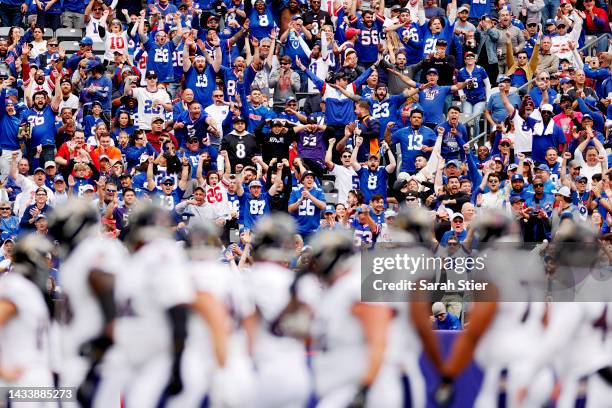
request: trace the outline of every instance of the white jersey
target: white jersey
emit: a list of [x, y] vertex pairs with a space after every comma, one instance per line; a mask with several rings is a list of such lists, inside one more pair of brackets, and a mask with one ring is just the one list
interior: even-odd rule
[[119, 241], [110, 239], [103, 236], [90, 237], [77, 246], [66, 261], [62, 265], [60, 271], [62, 279], [62, 290], [65, 297], [66, 306], [62, 314], [62, 345], [66, 358], [79, 356], [79, 349], [82, 344], [100, 335], [104, 327], [104, 316], [98, 300], [92, 290], [89, 283], [89, 277], [92, 270], [97, 270], [114, 275], [125, 268], [128, 257], [128, 253], [126, 249]]
[[127, 55], [128, 43], [129, 40], [125, 31], [118, 33], [113, 33], [107, 32], [105, 38], [105, 53], [104, 58], [108, 61], [114, 61], [114, 52], [119, 52]]
[[101, 22], [101, 18], [96, 18], [90, 15], [90, 19], [86, 26], [85, 36], [91, 38], [94, 43], [99, 42], [97, 43], [102, 43], [102, 40], [99, 34], [99, 29]]
[[[17, 273], [8, 273], [0, 278], [0, 299], [12, 302], [18, 311], [0, 329], [0, 366], [6, 369], [22, 368], [24, 372], [20, 379], [10, 385], [51, 386], [51, 382], [49, 342], [49, 336], [48, 331], [50, 323], [49, 313], [41, 292], [33, 283]], [[44, 382], [40, 384], [31, 383], [32, 380]]]
[[114, 326], [114, 338], [116, 347], [124, 354], [133, 365], [140, 365], [146, 363], [148, 359], [161, 355], [171, 355], [172, 345], [172, 335], [167, 312], [170, 308], [182, 304], [190, 304], [193, 300], [193, 292], [185, 266], [186, 254], [170, 239], [159, 239], [147, 244], [134, 254], [129, 263], [117, 277], [115, 287], [115, 297], [119, 313]]
[[[304, 343], [300, 340], [290, 337], [274, 334], [272, 329], [274, 324], [290, 301], [290, 288], [295, 278], [295, 272], [273, 263], [262, 262], [254, 264], [246, 279], [259, 314], [258, 324], [254, 349], [254, 359], [258, 370], [256, 382], [257, 394], [251, 406], [258, 408], [279, 407], [297, 407], [306, 405], [310, 394], [310, 375], [306, 363]], [[297, 297], [312, 308], [318, 298], [319, 286], [312, 276], [306, 276], [300, 280], [297, 289]]]
[[608, 313], [612, 312], [607, 304], [602, 302], [559, 302], [551, 305], [549, 325], [547, 329], [551, 338], [554, 338], [553, 344], [554, 354], [551, 355], [558, 373], [564, 377], [579, 377], [591, 374], [601, 368], [612, 365], [612, 357], [606, 339], [607, 335], [606, 318]]
[[[346, 406], [350, 400], [346, 401], [346, 397], [353, 397], [367, 368], [368, 360], [368, 347], [361, 322], [352, 312], [353, 305], [361, 302], [361, 275], [360, 260], [358, 256], [348, 260], [349, 271], [324, 291], [316, 308], [313, 326], [313, 334], [316, 353], [313, 358], [313, 366], [316, 394], [321, 397], [325, 404], [330, 404], [334, 401], [342, 401], [342, 406]], [[393, 321], [389, 329], [387, 347], [384, 361], [378, 376], [372, 386], [373, 393], [368, 395], [368, 405], [391, 407], [401, 406], [401, 393], [399, 363], [395, 351], [399, 351], [398, 325], [394, 330]], [[402, 329], [408, 328], [403, 324]], [[404, 310], [407, 305], [403, 304]]]
[[338, 203], [346, 204], [348, 199], [348, 195], [349, 191], [358, 187], [358, 177], [356, 172], [352, 168], [334, 164], [334, 168], [329, 172], [336, 177], [335, 182], [335, 186], [338, 191]]
[[[311, 61], [308, 67], [310, 71], [311, 71], [315, 74], [317, 78], [323, 78], [321, 79], [327, 78], [330, 63], [328, 58], [321, 57], [316, 60]], [[316, 85], [309, 79], [308, 82], [308, 92], [313, 93], [318, 93], [319, 91]]]
[[223, 130], [221, 125], [226, 118], [229, 113], [229, 106], [225, 105], [218, 106], [218, 105], [213, 104], [208, 106], [204, 109], [204, 112], [215, 120], [216, 126], [220, 133], [219, 135], [220, 139], [223, 135]]
[[[536, 300], [536, 296], [522, 284], [529, 282], [532, 286], [540, 282], [540, 277], [545, 276], [537, 255], [526, 251], [512, 249], [508, 247], [494, 248], [483, 253], [475, 252], [474, 257], [483, 259], [487, 269], [484, 276], [486, 280], [495, 284], [500, 294], [500, 299], [494, 319], [481, 339], [475, 352], [475, 359], [483, 366], [503, 366], [519, 360], [527, 360], [534, 349], [532, 345], [542, 335], [545, 310], [545, 303], [530, 302], [532, 296]], [[478, 270], [471, 271], [478, 280], [481, 276]], [[515, 268], [517, 258], [521, 260], [521, 268]], [[507, 268], [499, 267], [506, 264]]]
[[[170, 103], [170, 98], [167, 92], [158, 90], [151, 92], [144, 88], [133, 88], [133, 96], [138, 100], [138, 120], [137, 125], [140, 129], [149, 130], [151, 129], [151, 122], [154, 116], [159, 116], [164, 117], [165, 113], [165, 110], [162, 104]], [[154, 103], [156, 100], [162, 103]]]
[[235, 402], [229, 406], [245, 406], [254, 393], [254, 382], [255, 374], [248, 355], [248, 344], [246, 336], [240, 326], [243, 319], [256, 312], [248, 297], [240, 275], [238, 271], [218, 262], [206, 261], [191, 261], [187, 267], [188, 273], [196, 292], [211, 295], [223, 304], [230, 317], [227, 329], [229, 335], [227, 347], [227, 356], [224, 368], [219, 368], [215, 359], [213, 343], [208, 325], [200, 314], [194, 311], [189, 317], [188, 336], [186, 343], [181, 366], [184, 382], [184, 391], [169, 402], [169, 408], [199, 406], [206, 394], [215, 401], [222, 399]]
[[214, 187], [208, 185], [204, 186], [205, 190], [206, 198], [207, 205], [213, 207], [216, 214], [224, 214], [225, 218], [229, 218], [231, 210], [231, 205], [228, 199], [227, 193], [227, 189], [224, 184], [219, 182]]

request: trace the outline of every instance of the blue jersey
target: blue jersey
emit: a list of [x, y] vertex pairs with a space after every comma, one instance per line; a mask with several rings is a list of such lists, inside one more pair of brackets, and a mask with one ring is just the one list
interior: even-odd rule
[[96, 118], [92, 115], [87, 115], [83, 120], [83, 128], [85, 136], [85, 138], [87, 138], [91, 136], [95, 136], [95, 132], [96, 126], [100, 123], [104, 123], [103, 119], [101, 118]]
[[354, 230], [354, 236], [353, 234], [354, 242], [355, 246], [362, 248], [372, 248], [374, 245], [380, 231], [380, 226], [378, 225], [376, 226], [376, 230], [372, 231], [370, 227], [367, 223], [363, 225], [358, 222], [358, 215], [351, 221], [351, 226]]
[[397, 29], [396, 31], [406, 51], [407, 65], [417, 64], [421, 59], [421, 51], [423, 47], [423, 43], [421, 37], [421, 27], [416, 23], [412, 23], [408, 26], [404, 26]]
[[470, 81], [472, 84], [462, 89], [466, 96], [466, 101], [472, 104], [486, 101], [486, 87], [484, 81], [489, 78], [487, 72], [480, 65], [476, 65], [471, 73], [464, 67], [458, 73], [457, 81], [460, 82]]
[[235, 213], [239, 214], [238, 215], [238, 222], [239, 224], [243, 224], [243, 214], [240, 209], [241, 209], [241, 206], [244, 196], [240, 197], [236, 194], [233, 194], [228, 192], [227, 195], [228, 200], [230, 207], [230, 214]]
[[272, 30], [276, 25], [274, 21], [274, 18], [269, 5], [265, 9], [263, 14], [259, 14], [253, 7], [253, 9], [249, 17], [250, 21], [250, 27], [251, 35], [259, 40], [263, 39], [262, 38], [270, 36]]
[[489, 13], [489, 11], [491, 8], [492, 0], [472, 0], [469, 12], [470, 19], [479, 19], [483, 16]]
[[417, 154], [422, 154], [422, 147], [427, 146], [431, 147], [435, 144], [436, 136], [432, 130], [424, 126], [423, 126], [418, 129], [414, 129], [410, 126], [399, 130], [392, 135], [392, 144], [396, 144], [399, 143], [402, 155], [402, 160], [401, 171], [404, 172], [414, 173], [416, 170], [415, 165], [415, 161]]
[[178, 46], [177, 45], [172, 53], [172, 60], [173, 72], [174, 78], [178, 81], [182, 77], [184, 73], [182, 64], [183, 56], [184, 44], [182, 41]]
[[236, 102], [237, 88], [238, 78], [232, 69], [224, 66], [222, 66], [220, 72], [223, 78], [224, 88], [224, 96], [226, 101], [231, 101]]
[[244, 224], [244, 227], [248, 229], [252, 229], [259, 218], [266, 214], [270, 214], [270, 200], [267, 192], [262, 192], [258, 198], [253, 197], [249, 192], [245, 192], [242, 198], [243, 198], [241, 211]]
[[153, 41], [149, 40], [144, 45], [146, 51], [148, 56], [147, 63], [147, 70], [152, 70], [156, 72], [160, 83], [174, 82], [175, 78], [174, 79], [173, 55], [175, 47], [173, 43], [169, 42], [161, 46]]
[[[298, 233], [303, 236], [308, 235], [314, 232], [319, 228], [321, 215], [321, 209], [314, 205], [314, 203], [309, 199], [304, 199], [300, 204], [297, 211], [291, 214], [296, 220]], [[296, 203], [301, 198], [301, 194], [305, 187], [301, 187], [292, 191], [290, 196], [289, 203], [290, 205]], [[325, 202], [325, 196], [322, 190], [316, 187], [315, 187], [309, 191], [314, 197], [321, 201]]]
[[350, 23], [357, 29], [361, 30], [358, 39], [358, 41], [355, 45], [355, 50], [361, 62], [367, 65], [377, 61], [379, 52], [378, 47], [382, 39], [383, 29], [382, 24], [379, 20], [375, 19], [372, 26], [369, 28], [365, 25], [361, 19], [355, 21]]
[[357, 172], [359, 180], [360, 189], [364, 196], [364, 202], [369, 203], [373, 195], [380, 195], [384, 197], [386, 203], [387, 191], [387, 173], [384, 166], [379, 166], [377, 170], [372, 171], [367, 167], [360, 168]]
[[[446, 40], [447, 44], [451, 44], [453, 40], [454, 24], [450, 24], [446, 18], [445, 20], [445, 26], [442, 31], [436, 34], [432, 33], [429, 29], [427, 25], [422, 26], [422, 37], [423, 45], [421, 57], [425, 58], [431, 54], [435, 51], [435, 47], [438, 39], [442, 39]], [[446, 54], [448, 55], [450, 47], [447, 47]]]
[[216, 86], [215, 83], [215, 76], [214, 69], [208, 63], [204, 69], [200, 74], [193, 65], [189, 69], [185, 74], [185, 88], [189, 88], [193, 90], [194, 94], [194, 100], [198, 101], [202, 106], [204, 108], [212, 104], [212, 94]]
[[[296, 57], [299, 57], [301, 61], [305, 61], [309, 60], [309, 57], [301, 47], [299, 39], [294, 32], [290, 32], [287, 38], [287, 40], [284, 46], [284, 55], [291, 57], [292, 62], [292, 66], [295, 70], [297, 67], [296, 62]], [[298, 34], [304, 39], [306, 38], [303, 33]]]
[[445, 121], [444, 108], [446, 96], [451, 94], [451, 86], [440, 86], [436, 85], [425, 89], [419, 92], [419, 100], [424, 112], [424, 123], [433, 123], [438, 124]]
[[46, 146], [55, 146], [55, 137], [56, 133], [55, 126], [55, 113], [49, 104], [40, 112], [33, 108], [27, 110], [24, 114], [22, 121], [22, 123], [28, 122], [31, 126], [31, 146], [35, 147], [39, 145]]
[[370, 106], [370, 112], [372, 117], [379, 120], [381, 133], [383, 137], [386, 126], [389, 122], [399, 123], [399, 114], [401, 105], [403, 104], [406, 98], [403, 94], [398, 94], [386, 98], [381, 101], [375, 98], [370, 98], [366, 99]]
[[197, 137], [200, 141], [207, 136], [207, 131], [208, 125], [206, 122], [208, 115], [202, 111], [198, 120], [192, 120], [187, 110], [175, 121], [178, 123], [182, 123], [186, 126], [175, 131], [175, 136], [181, 147], [185, 147], [185, 141], [194, 136]]
[[167, 195], [159, 188], [157, 188], [151, 192], [151, 198], [154, 203], [169, 211], [174, 210], [175, 207], [179, 202], [180, 204], [184, 191], [177, 188], [172, 191], [171, 194]]
[[100, 102], [105, 113], [111, 113], [112, 91], [112, 82], [110, 78], [104, 76], [97, 78], [90, 76], [85, 82], [84, 90], [93, 86], [97, 89], [92, 93], [86, 93], [89, 97], [91, 102], [96, 101]]

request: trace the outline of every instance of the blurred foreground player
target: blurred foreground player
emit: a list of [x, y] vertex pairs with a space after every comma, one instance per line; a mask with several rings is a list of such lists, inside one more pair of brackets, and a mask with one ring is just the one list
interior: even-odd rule
[[310, 374], [306, 362], [304, 339], [308, 331], [311, 313], [319, 293], [315, 279], [310, 276], [300, 279], [296, 273], [287, 267], [292, 253], [293, 238], [296, 230], [294, 219], [286, 215], [278, 213], [273, 216], [265, 216], [257, 222], [254, 233], [253, 250], [255, 262], [247, 275], [247, 281], [258, 313], [253, 358], [257, 368], [256, 397], [250, 406], [265, 408], [297, 408], [305, 406], [311, 392]]
[[[29, 235], [22, 238], [14, 249], [12, 270], [0, 279], [0, 385], [4, 387], [53, 387], [53, 380], [49, 362], [50, 357], [48, 332], [51, 315], [52, 303], [47, 291], [48, 270], [47, 255], [52, 249], [50, 242], [39, 236]], [[47, 407], [57, 407], [57, 402], [24, 402], [17, 405], [30, 408]]]
[[248, 298], [239, 272], [219, 260], [222, 250], [220, 232], [214, 223], [196, 223], [191, 226], [186, 243], [186, 250], [189, 258], [188, 265], [188, 272], [196, 292], [189, 321], [189, 333], [181, 366], [184, 388], [183, 392], [170, 400], [167, 407], [200, 407], [208, 396], [211, 407], [247, 407], [254, 396], [255, 374], [249, 354], [248, 337], [243, 322], [255, 313], [254, 307]]
[[81, 199], [73, 199], [58, 207], [52, 212], [49, 222], [49, 231], [59, 244], [60, 255], [63, 260], [60, 271], [62, 279], [63, 299], [60, 316], [61, 365], [59, 365], [61, 385], [67, 387], [79, 387], [78, 400], [82, 406], [103, 407], [120, 401], [118, 395], [111, 401], [96, 401], [96, 393], [100, 379], [100, 365], [107, 350], [112, 344], [112, 327], [115, 317], [115, 303], [113, 293], [115, 276], [124, 266], [128, 259], [128, 254], [124, 246], [116, 240], [110, 239], [101, 234], [97, 211], [89, 203]]

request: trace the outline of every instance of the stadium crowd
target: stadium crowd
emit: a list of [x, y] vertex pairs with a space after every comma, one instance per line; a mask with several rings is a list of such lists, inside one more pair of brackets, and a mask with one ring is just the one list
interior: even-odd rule
[[[549, 240], [563, 214], [589, 219], [602, 235], [610, 231], [612, 187], [608, 171], [608, 125], [612, 115], [612, 54], [607, 53], [608, 37], [600, 37], [595, 56], [578, 52], [587, 39], [610, 33], [606, 2], [563, 0], [559, 6], [547, 1], [406, 2], [387, 4], [383, 1], [327, 2], [202, 1], [173, 4], [163, 0], [140, 6], [123, 0], [82, 2], [78, 0], [25, 2], [6, 0], [0, 13], [3, 26], [12, 26], [6, 38], [0, 39], [0, 148], [2, 239], [12, 238], [25, 231], [46, 232], [46, 215], [70, 196], [84, 197], [98, 208], [105, 232], [122, 239], [129, 228], [128, 215], [137, 200], [153, 200], [172, 213], [178, 240], [194, 221], [211, 221], [223, 228], [223, 242], [240, 254], [257, 219], [273, 211], [289, 212], [298, 222], [297, 252], [318, 229], [352, 229], [357, 247], [367, 248], [390, 239], [386, 231], [402, 204], [430, 209], [437, 241], [443, 246], [465, 240], [471, 221], [485, 208], [504, 208], [520, 220], [525, 242]], [[61, 39], [64, 27], [84, 31], [78, 45]], [[465, 143], [483, 129], [484, 120], [493, 132], [473, 145]], [[466, 125], [465, 117], [481, 113], [485, 116]]]
[[[414, 220], [440, 255], [461, 257], [498, 226], [491, 212], [513, 220], [524, 243], [548, 243], [571, 220], [591, 226], [585, 237], [612, 241], [612, 140], [612, 42], [609, 4], [602, 0], [335, 0], [201, 0], [132, 2], [125, 0], [0, 0], [0, 20], [7, 37], [0, 37], [0, 271], [15, 270], [35, 282], [40, 262], [34, 260], [44, 246], [36, 237], [49, 237], [57, 245], [45, 253], [44, 268], [50, 267], [49, 292], [61, 307], [80, 317], [62, 316], [71, 360], [61, 368], [63, 384], [79, 385], [79, 403], [89, 406], [82, 395], [94, 388], [99, 363], [105, 381], [138, 382], [126, 392], [133, 406], [151, 407], [159, 389], [172, 396], [201, 398], [205, 390], [241, 383], [221, 379], [195, 385], [188, 380], [205, 378], [191, 363], [204, 355], [212, 373], [211, 342], [220, 368], [225, 364], [225, 342], [214, 338], [225, 326], [214, 327], [215, 302], [200, 293], [214, 293], [224, 302], [221, 310], [236, 319], [257, 315], [263, 354], [256, 376], [268, 379], [260, 394], [301, 403], [261, 403], [249, 406], [303, 406], [311, 394], [303, 340], [298, 342], [300, 300], [297, 271], [314, 270], [329, 288], [315, 313], [338, 337], [318, 351], [343, 358], [326, 362], [348, 377], [358, 376], [347, 361], [382, 366], [382, 352], [357, 359], [342, 338], [360, 339], [358, 351], [383, 347], [392, 316], [361, 302], [357, 295], [360, 269], [348, 261], [351, 255], [397, 241], [396, 232]], [[444, 365], [426, 328], [460, 331], [465, 321], [462, 293], [448, 293], [413, 316], [417, 329], [403, 327], [397, 332], [415, 334], [449, 385], [470, 360]], [[0, 286], [0, 322], [27, 315], [15, 312], [30, 305], [9, 289], [26, 285], [7, 272]], [[328, 393], [361, 408], [378, 372], [376, 367], [345, 390], [330, 379]], [[188, 344], [185, 304], [201, 314], [212, 335], [200, 330], [203, 342]], [[379, 402], [399, 398], [400, 384], [387, 393], [388, 371], [381, 370], [380, 390], [369, 393], [373, 406], [401, 406]], [[106, 349], [124, 351], [134, 371], [104, 372]], [[232, 305], [234, 284], [251, 271], [248, 301]], [[227, 354], [250, 363], [250, 351], [241, 337]], [[198, 256], [212, 248], [223, 261], [206, 264]], [[422, 352], [410, 340], [399, 346], [410, 350], [410, 366]], [[126, 268], [128, 258], [134, 269], [108, 284], [107, 275]], [[280, 225], [295, 222], [287, 249]], [[211, 246], [205, 226], [215, 226], [220, 239]], [[325, 383], [328, 369], [315, 365], [316, 380]], [[486, 217], [486, 233], [478, 235], [473, 226]], [[83, 346], [90, 346], [91, 367], [83, 363]], [[424, 384], [418, 383], [414, 398], [425, 401]], [[605, 264], [612, 262], [612, 250], [603, 244]], [[548, 275], [557, 259], [543, 256]], [[296, 390], [276, 384], [296, 379]], [[138, 215], [140, 204], [149, 202], [156, 205]], [[184, 348], [184, 362], [193, 375], [180, 374]], [[558, 235], [569, 241], [578, 227]], [[161, 207], [168, 220], [155, 225]], [[70, 297], [78, 297], [80, 310], [72, 309]], [[240, 392], [224, 390], [224, 397], [240, 397]], [[156, 235], [161, 224], [172, 238]], [[489, 265], [511, 264], [501, 256]], [[43, 303], [35, 313], [49, 317]], [[177, 400], [176, 407], [200, 405]], [[15, 374], [0, 367], [0, 378]], [[337, 232], [350, 233], [348, 245]], [[180, 241], [188, 250], [168, 245]], [[147, 365], [167, 357], [159, 367]], [[320, 325], [321, 339], [330, 334]]]

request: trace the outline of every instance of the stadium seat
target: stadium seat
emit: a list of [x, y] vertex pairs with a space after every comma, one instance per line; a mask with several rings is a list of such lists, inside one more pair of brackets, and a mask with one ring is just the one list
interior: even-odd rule
[[325, 193], [325, 197], [326, 203], [331, 204], [337, 204], [338, 202], [338, 194], [336, 193]]
[[334, 181], [330, 180], [323, 180], [322, 183], [322, 187], [324, 192], [326, 193], [330, 193], [334, 191], [335, 189], [335, 185]]
[[80, 41], [80, 40], [83, 36], [82, 30], [78, 29], [66, 28], [59, 28], [56, 32], [56, 36], [60, 42], [63, 41]]
[[75, 41], [60, 41], [59, 46], [66, 50], [67, 53], [70, 54], [79, 51], [80, 47], [79, 48], [79, 43]]
[[239, 241], [239, 230], [237, 229], [230, 229], [229, 238], [230, 242], [233, 243], [238, 243]]
[[44, 39], [48, 39], [54, 37], [54, 33], [52, 29], [47, 27], [47, 28], [44, 29], [43, 37]]
[[102, 43], [94, 42], [93, 47], [92, 45], [92, 50], [94, 54], [100, 56], [104, 55], [105, 51], [105, 47], [104, 43]]
[[10, 29], [10, 27], [0, 27], [0, 36], [7, 37], [9, 33]]

